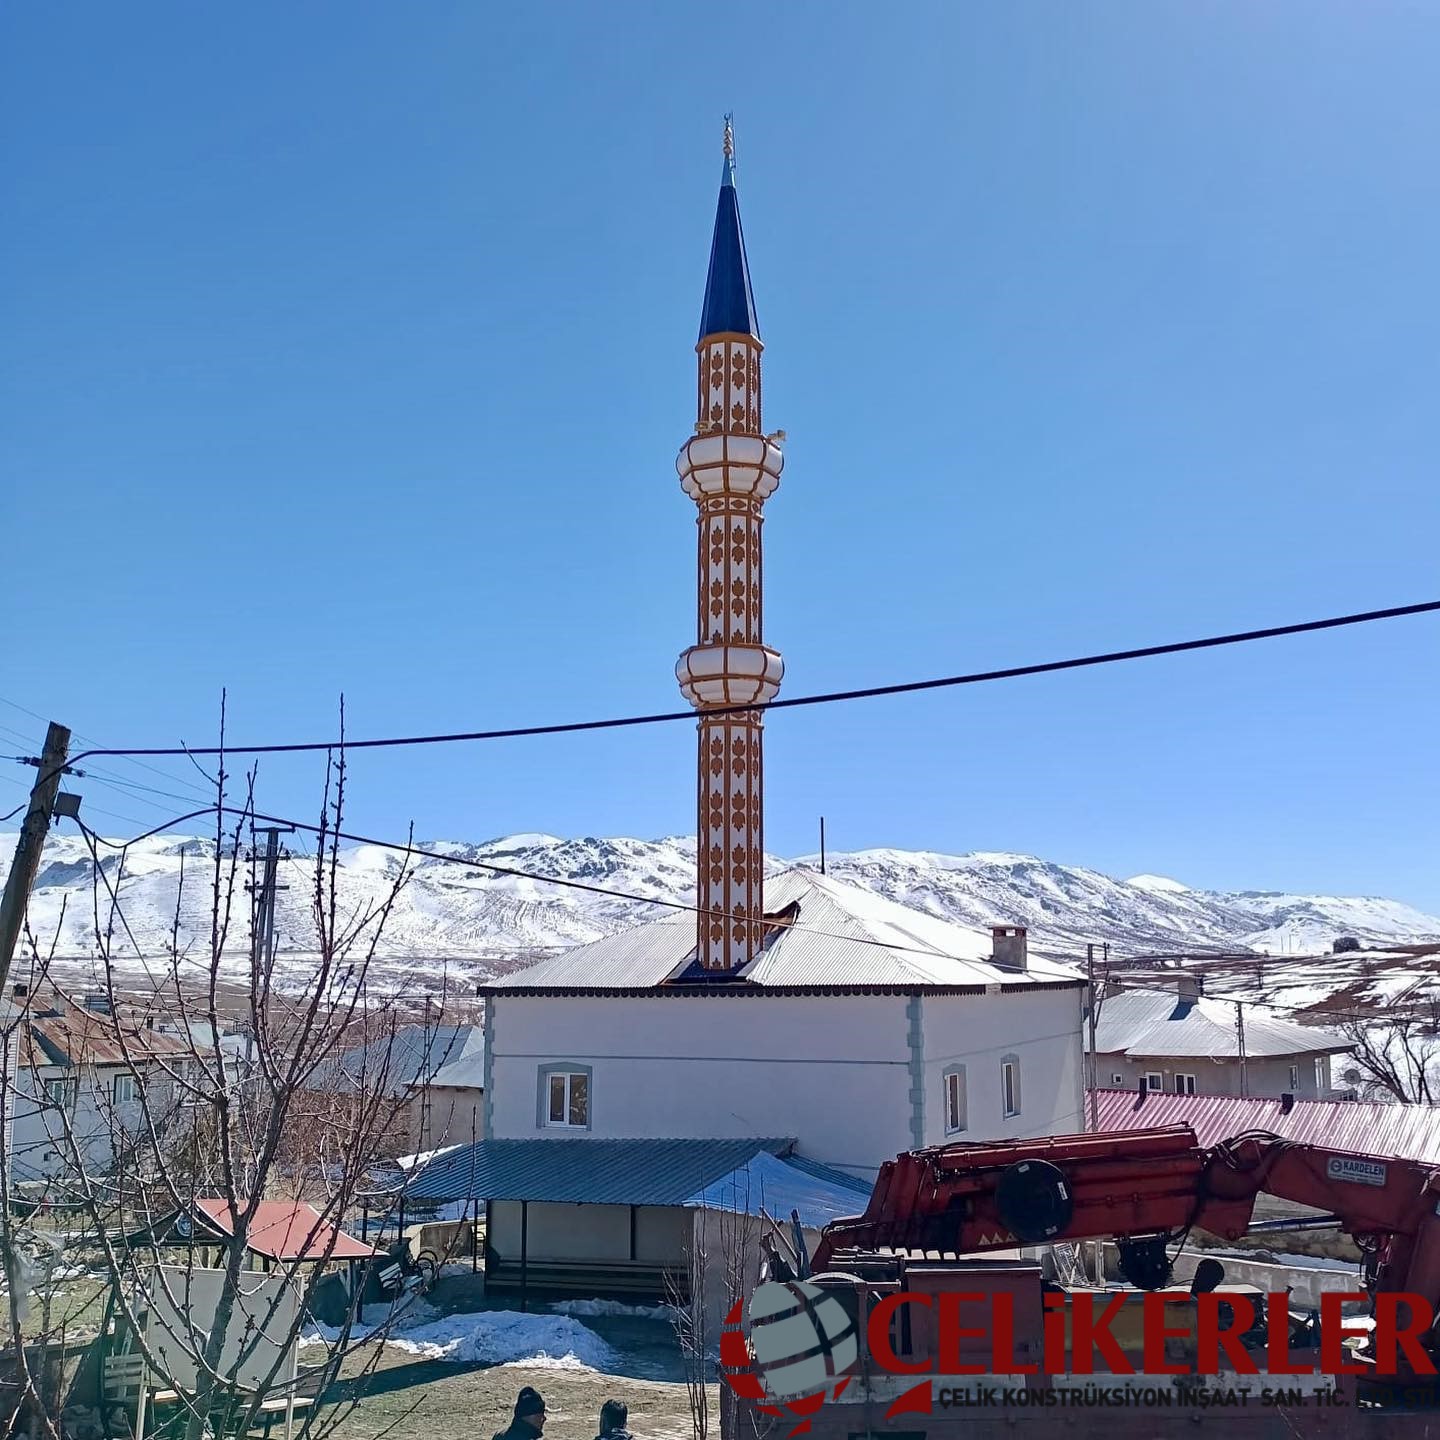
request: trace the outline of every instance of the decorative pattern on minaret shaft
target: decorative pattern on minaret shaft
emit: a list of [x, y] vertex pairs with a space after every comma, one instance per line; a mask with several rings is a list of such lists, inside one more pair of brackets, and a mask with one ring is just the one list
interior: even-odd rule
[[696, 432], [676, 460], [682, 486], [698, 506], [697, 643], [682, 654], [675, 670], [684, 696], [699, 712], [697, 823], [697, 959], [706, 969], [733, 973], [756, 955], [763, 939], [763, 726], [760, 712], [721, 714], [713, 712], [767, 702], [777, 695], [784, 668], [779, 654], [763, 645], [761, 510], [778, 484], [784, 460], [775, 436], [764, 437], [761, 427], [761, 351], [734, 183], [733, 138], [727, 119], [726, 153], [698, 346]]

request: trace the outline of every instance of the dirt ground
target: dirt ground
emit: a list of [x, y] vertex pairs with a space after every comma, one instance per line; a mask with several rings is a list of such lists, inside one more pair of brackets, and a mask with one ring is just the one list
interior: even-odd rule
[[[489, 1365], [422, 1359], [391, 1346], [385, 1347], [377, 1366], [367, 1346], [351, 1357], [330, 1394], [331, 1402], [346, 1413], [335, 1431], [336, 1440], [376, 1440], [387, 1434], [403, 1440], [488, 1440], [510, 1422], [517, 1393], [529, 1384], [547, 1401], [547, 1440], [595, 1440], [601, 1404], [612, 1397], [628, 1404], [630, 1428], [637, 1440], [690, 1440], [693, 1433], [689, 1395], [675, 1329], [667, 1321], [625, 1316], [587, 1316], [580, 1321], [604, 1340], [618, 1358], [610, 1374], [548, 1362]], [[457, 1276], [445, 1279], [429, 1299], [440, 1313], [471, 1313], [488, 1308], [482, 1277]], [[718, 1424], [719, 1387], [708, 1386], [712, 1426]]]
[[[359, 1384], [364, 1391], [334, 1433], [338, 1440], [378, 1440], [382, 1435], [429, 1440], [488, 1440], [509, 1423], [516, 1394], [526, 1384], [539, 1390], [547, 1405], [546, 1440], [594, 1440], [601, 1406], [609, 1398], [623, 1399], [629, 1407], [630, 1430], [640, 1440], [688, 1440], [692, 1433], [688, 1391], [683, 1383], [548, 1367], [520, 1365], [478, 1366], [423, 1360], [388, 1350], [380, 1366]], [[342, 1404], [356, 1396], [343, 1378], [333, 1397]], [[712, 1425], [718, 1421], [718, 1388], [711, 1386]]]

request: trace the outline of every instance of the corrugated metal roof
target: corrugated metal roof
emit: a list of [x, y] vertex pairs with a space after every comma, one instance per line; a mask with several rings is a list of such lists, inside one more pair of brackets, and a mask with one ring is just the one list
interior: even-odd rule
[[383, 1084], [388, 1094], [395, 1096], [445, 1067], [463, 1061], [477, 1061], [483, 1069], [484, 1032], [480, 1026], [430, 1025], [417, 1024], [397, 1027], [392, 1034], [381, 1036], [344, 1052], [331, 1065], [320, 1068], [311, 1083], [313, 1088], [322, 1088], [343, 1079], [355, 1084]]
[[483, 1090], [485, 1081], [485, 1063], [483, 1054], [469, 1057], [444, 1065], [433, 1074], [430, 1084], [437, 1087], [444, 1087]]
[[1099, 1129], [1109, 1131], [1189, 1124], [1202, 1145], [1210, 1145], [1255, 1128], [1287, 1138], [1383, 1158], [1397, 1157], [1440, 1164], [1440, 1107], [1353, 1101], [1296, 1101], [1287, 1114], [1278, 1098], [1179, 1095], [1151, 1092], [1142, 1098], [1133, 1090], [1102, 1090], [1098, 1092]]
[[[262, 1201], [257, 1204], [246, 1239], [248, 1249], [278, 1260], [367, 1258], [377, 1253], [374, 1249], [324, 1221], [317, 1210], [306, 1202]], [[233, 1233], [233, 1212], [227, 1200], [211, 1197], [197, 1197], [195, 1207], [225, 1234]]]
[[126, 1064], [127, 1051], [131, 1060], [176, 1059], [192, 1054], [192, 1044], [182, 1037], [148, 1028], [133, 1017], [119, 1012], [113, 1016], [67, 1006], [58, 1013], [31, 1015], [25, 1034], [25, 1064], [34, 1066], [55, 1065], [70, 1066], [81, 1065], [120, 1066]]
[[[1128, 990], [1102, 999], [1097, 1026], [1096, 1049], [1099, 1054], [1123, 1054], [1135, 1058], [1186, 1057], [1238, 1057], [1239, 1045], [1234, 1004], [1202, 997], [1197, 1000], [1182, 999], [1174, 992]], [[1287, 1022], [1256, 1006], [1244, 1007], [1245, 1051], [1250, 1058], [1351, 1050], [1353, 1044], [1330, 1030]]]
[[[1073, 985], [1081, 978], [1076, 969], [1033, 956], [1025, 973], [999, 967], [989, 961], [992, 942], [988, 932], [936, 917], [798, 866], [766, 881], [766, 913], [776, 917], [795, 907], [788, 923], [738, 978], [738, 983], [760, 988], [836, 986], [894, 988], [932, 987], [970, 989], [1051, 983]], [[680, 913], [586, 945], [492, 981], [485, 991], [648, 989], [679, 982], [695, 949], [695, 921], [689, 913]]]
[[762, 1153], [778, 1155], [794, 1147], [790, 1139], [564, 1139], [482, 1140], [438, 1156], [422, 1169], [407, 1193], [423, 1201], [468, 1199], [667, 1206], [684, 1205], [689, 1197]]

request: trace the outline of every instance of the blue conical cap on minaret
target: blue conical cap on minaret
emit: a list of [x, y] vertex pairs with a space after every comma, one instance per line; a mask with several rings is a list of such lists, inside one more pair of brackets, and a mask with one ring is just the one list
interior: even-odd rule
[[699, 338], [720, 333], [747, 334], [759, 338], [735, 184], [733, 131], [727, 115], [725, 135], [725, 157], [717, 208]]

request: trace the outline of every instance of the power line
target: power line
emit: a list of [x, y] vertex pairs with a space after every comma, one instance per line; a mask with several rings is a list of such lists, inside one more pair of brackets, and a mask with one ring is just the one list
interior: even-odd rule
[[[328, 832], [331, 837], [459, 866], [634, 902], [655, 905], [699, 916], [723, 914], [681, 901], [637, 894], [562, 877], [551, 876], [438, 852], [421, 847], [332, 829]], [[918, 954], [962, 964], [987, 963], [953, 955], [938, 949], [881, 941], [868, 937], [846, 936], [798, 923], [786, 928], [829, 938], [845, 939], [895, 952]], [[294, 826], [297, 831], [320, 835], [321, 827], [290, 819], [221, 806], [222, 813], [253, 816], [253, 821]], [[1255, 1007], [1299, 1013], [1310, 1011], [1317, 1007], [1273, 1004], [1248, 997], [1211, 995], [1206, 997]], [[1332, 1017], [1371, 1021], [1378, 1018], [1374, 1013], [1326, 1011]], [[1114, 988], [1154, 993], [1154, 986], [1114, 981]]]
[[[1159, 645], [1100, 653], [1067, 659], [931, 679], [779, 699], [753, 705], [726, 707], [705, 711], [709, 715], [744, 714], [922, 692], [1183, 653], [1440, 611], [1440, 600]], [[183, 757], [352, 750], [499, 740], [632, 727], [695, 720], [696, 712], [688, 709], [597, 720], [465, 732], [439, 733], [358, 740], [188, 747], [92, 748], [74, 757], [74, 762], [94, 756], [139, 757]]]
[[[129, 764], [165, 779], [170, 783], [195, 792], [194, 798], [204, 798], [195, 785], [160, 768], [135, 758], [121, 755]], [[0, 696], [0, 703], [42, 723], [48, 723], [47, 717], [4, 696]], [[24, 736], [12, 727], [0, 726], [0, 730], [19, 740], [24, 744], [32, 743], [30, 737]], [[101, 743], [93, 736], [72, 729], [72, 735], [83, 742], [97, 746]], [[92, 774], [100, 775], [108, 773], [91, 770]]]
[[[93, 845], [124, 851], [140, 841], [198, 816], [218, 812], [269, 824], [291, 826], [298, 832], [320, 835], [466, 868], [643, 904], [654, 905], [698, 916], [724, 914], [678, 900], [640, 894], [453, 855], [406, 843], [358, 834], [230, 806], [213, 806], [174, 818], [120, 845], [87, 830], [87, 840]], [[1202, 998], [1251, 1006], [1258, 1010], [1318, 1014], [1327, 1019], [1373, 1023], [1383, 1017], [1381, 1013], [1325, 1009], [1324, 1001], [1304, 1006], [1208, 992]], [[908, 953], [965, 964], [988, 963], [950, 954], [942, 950], [826, 931], [800, 923], [785, 928], [822, 937], [840, 939], [897, 953]], [[1155, 994], [1161, 987], [1154, 983], [1121, 981], [1111, 975], [1106, 978], [1107, 985], [1116, 990]]]

